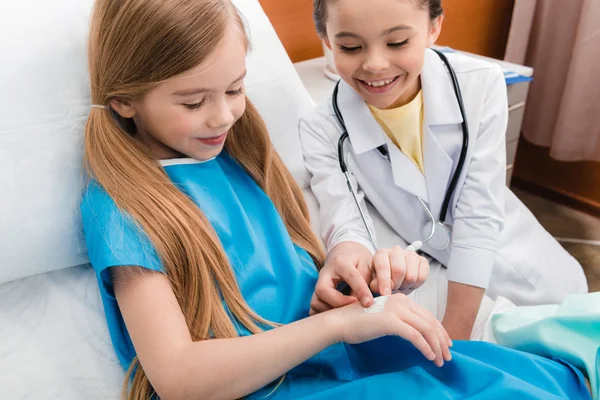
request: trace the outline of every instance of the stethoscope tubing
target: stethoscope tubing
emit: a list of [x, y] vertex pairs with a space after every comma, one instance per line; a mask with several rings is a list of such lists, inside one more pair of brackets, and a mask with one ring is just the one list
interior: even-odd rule
[[[439, 221], [437, 223], [434, 215], [422, 199], [418, 196], [416, 196], [420, 204], [427, 215], [431, 223], [431, 228], [429, 234], [424, 239], [415, 241], [408, 246], [406, 250], [418, 251], [424, 243], [429, 242], [436, 234], [437, 227], [441, 227], [446, 233], [448, 237], [448, 241], [444, 243], [442, 249], [449, 246], [451, 235], [450, 229], [444, 224], [451, 199], [464, 166], [469, 142], [469, 132], [461, 89], [454, 70], [450, 64], [446, 56], [441, 52], [434, 50], [445, 64], [449, 72], [460, 111], [463, 120], [461, 124], [462, 125], [463, 139], [457, 167], [452, 177], [441, 207]], [[351, 193], [363, 223], [367, 231], [370, 241], [376, 250], [378, 249], [376, 241], [357, 196], [356, 191], [351, 182], [351, 172], [349, 171], [347, 161], [344, 156], [344, 143], [349, 137], [343, 117], [339, 109], [337, 100], [340, 81], [339, 80], [334, 89], [332, 97], [332, 102], [334, 113], [343, 129], [343, 132], [338, 141], [338, 157], [340, 168], [345, 177], [348, 188]]]

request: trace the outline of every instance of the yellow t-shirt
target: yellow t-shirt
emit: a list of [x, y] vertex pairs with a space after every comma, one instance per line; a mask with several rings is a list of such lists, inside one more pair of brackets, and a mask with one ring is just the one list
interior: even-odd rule
[[393, 142], [407, 157], [415, 163], [423, 174], [424, 168], [422, 146], [423, 112], [423, 100], [422, 91], [420, 91], [413, 100], [407, 104], [398, 108], [387, 110], [379, 109], [369, 105], [369, 107], [375, 119]]

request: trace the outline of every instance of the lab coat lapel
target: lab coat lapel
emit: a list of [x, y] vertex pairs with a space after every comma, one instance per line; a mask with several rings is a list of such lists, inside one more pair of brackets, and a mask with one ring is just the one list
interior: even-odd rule
[[[445, 65], [438, 55], [431, 50], [427, 50], [421, 80], [424, 102], [424, 111], [423, 148], [426, 183], [429, 196], [429, 206], [436, 219], [439, 217], [440, 209], [450, 180], [454, 162], [437, 140], [434, 131], [438, 131], [437, 135], [457, 135], [462, 136], [461, 124], [463, 120], [450, 77]], [[458, 158], [459, 151], [454, 152]]]
[[338, 97], [338, 105], [345, 123], [346, 127], [354, 153], [358, 155], [374, 149], [386, 143], [385, 138], [387, 136], [372, 115], [368, 107], [364, 101], [356, 91], [343, 81], [340, 82]]
[[[421, 75], [421, 83], [424, 100], [425, 119], [428, 125], [439, 125], [460, 124], [463, 120], [457, 100], [451, 78], [444, 63], [436, 53], [430, 49], [426, 49], [424, 65]], [[451, 54], [447, 56], [451, 60]]]
[[452, 160], [444, 151], [435, 138], [428, 125], [425, 123], [423, 134], [423, 143], [424, 163], [427, 191], [429, 195], [428, 200], [430, 210], [437, 219], [439, 215], [440, 210], [449, 182], [453, 165]]
[[386, 136], [387, 148], [388, 148], [394, 181], [396, 185], [428, 202], [428, 192], [424, 176], [414, 162], [413, 162]]
[[425, 178], [417, 166], [404, 155], [392, 142], [375, 119], [365, 102], [355, 90], [342, 81], [339, 88], [338, 105], [344, 119], [354, 153], [359, 155], [368, 151], [376, 151], [377, 147], [386, 144], [389, 154], [394, 183], [401, 188], [427, 201], [427, 187], [425, 183]]

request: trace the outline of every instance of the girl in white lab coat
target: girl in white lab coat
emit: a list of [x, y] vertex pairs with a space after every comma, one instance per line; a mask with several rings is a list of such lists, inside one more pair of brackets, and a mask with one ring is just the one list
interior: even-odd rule
[[[314, 16], [318, 32], [332, 52], [340, 80], [337, 102], [349, 136], [343, 149], [349, 156], [348, 166], [364, 212], [366, 198], [398, 234], [409, 243], [427, 237], [429, 219], [417, 197], [421, 197], [437, 221], [451, 180], [457, 168], [463, 144], [463, 118], [449, 72], [441, 58], [431, 50], [442, 28], [443, 14], [440, 0], [314, 0]], [[434, 240], [423, 244], [422, 251], [447, 267], [448, 297], [443, 324], [453, 339], [468, 339], [484, 293], [494, 298], [500, 294], [518, 305], [560, 302], [568, 293], [587, 292], [587, 283], [581, 267], [543, 228], [529, 211], [505, 185], [505, 134], [507, 123], [507, 105], [506, 86], [502, 71], [497, 65], [455, 53], [446, 55], [457, 76], [462, 95], [468, 131], [468, 148], [443, 221], [452, 231], [449, 247], [439, 250]], [[351, 267], [376, 252], [339, 165], [338, 142], [344, 130], [335, 114], [330, 97], [300, 122], [300, 133], [306, 164], [312, 175], [311, 186], [320, 204], [320, 224], [330, 257], [321, 275], [313, 300], [313, 310], [318, 311], [341, 305], [331, 301], [334, 284]], [[402, 273], [406, 255], [391, 262], [392, 277]]]

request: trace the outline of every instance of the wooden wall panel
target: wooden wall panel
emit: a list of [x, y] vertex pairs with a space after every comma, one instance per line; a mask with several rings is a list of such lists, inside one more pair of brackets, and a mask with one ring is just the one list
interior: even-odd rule
[[292, 61], [296, 62], [322, 56], [323, 52], [320, 40], [316, 32], [312, 18], [312, 0], [259, 0], [287, 51]]
[[[443, 31], [438, 44], [450, 46], [459, 49], [491, 57], [502, 59], [504, 55], [514, 0], [444, 0], [443, 4], [446, 15]], [[294, 63], [323, 55], [319, 38], [316, 34], [312, 18], [312, 0], [259, 0]]]
[[442, 2], [445, 12], [445, 20], [438, 44], [445, 45], [458, 49], [498, 59], [503, 59], [515, 0], [446, 0]]
[[600, 217], [600, 164], [596, 162], [561, 162], [551, 159], [549, 155], [549, 149], [534, 145], [521, 138], [516, 159], [512, 183], [516, 187], [522, 188], [531, 192], [591, 214]]

